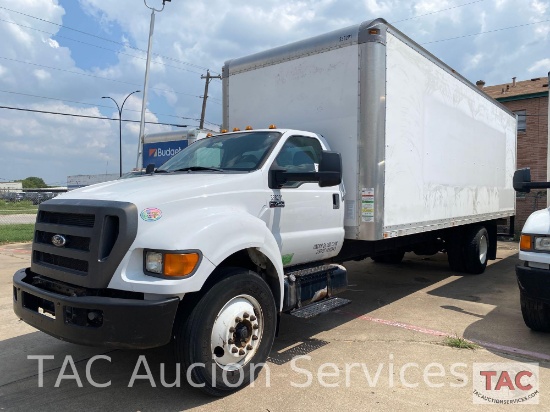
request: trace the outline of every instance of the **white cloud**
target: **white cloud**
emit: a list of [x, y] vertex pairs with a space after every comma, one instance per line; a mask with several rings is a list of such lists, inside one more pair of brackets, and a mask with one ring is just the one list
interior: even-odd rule
[[536, 11], [535, 12], [541, 15], [545, 14], [548, 8], [548, 3], [546, 2], [541, 1], [537, 0], [533, 0], [531, 4], [532, 8]]
[[37, 69], [33, 71], [33, 72], [36, 78], [43, 81], [43, 80], [47, 80], [51, 78], [51, 74], [47, 71], [42, 69]]
[[532, 73], [536, 72], [537, 73], [548, 73], [550, 70], [550, 58], [546, 58], [536, 62], [531, 66], [528, 68], [528, 72]]
[[56, 49], [60, 47], [58, 42], [50, 38], [48, 39], [48, 43], [52, 48]]

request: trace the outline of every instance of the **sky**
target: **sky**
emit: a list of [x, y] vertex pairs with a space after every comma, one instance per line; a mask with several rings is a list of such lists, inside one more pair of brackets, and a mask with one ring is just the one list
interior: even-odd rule
[[[489, 85], [510, 83], [513, 77], [522, 80], [546, 76], [550, 70], [550, 0], [249, 0], [245, 2], [238, 0], [171, 0], [155, 17], [147, 102], [145, 133], [183, 130], [173, 125], [198, 127], [204, 91], [206, 71], [218, 76], [225, 61], [381, 17], [385, 19], [472, 82], [483, 80]], [[143, 90], [151, 11], [142, 0], [0, 0], [0, 162], [0, 182], [23, 179], [30, 176], [41, 177], [47, 184], [65, 186], [70, 175], [119, 173], [119, 134], [118, 111], [110, 97], [121, 104], [132, 91]], [[123, 108], [122, 119], [139, 121], [122, 123], [122, 155], [124, 172], [136, 167], [140, 116], [143, 93], [131, 94]], [[206, 127], [217, 131], [222, 121], [221, 80], [213, 79], [210, 84], [206, 112]], [[35, 111], [65, 113], [95, 117], [109, 117], [117, 121], [40, 113]], [[147, 6], [162, 9], [162, 0], [147, 0]]]

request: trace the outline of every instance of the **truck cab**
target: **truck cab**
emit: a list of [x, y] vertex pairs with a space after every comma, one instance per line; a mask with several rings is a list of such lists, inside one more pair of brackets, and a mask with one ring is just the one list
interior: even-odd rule
[[[210, 382], [207, 392], [222, 394], [233, 388], [223, 384], [220, 373], [264, 362], [273, 342], [279, 313], [296, 311], [331, 301], [331, 308], [350, 301], [335, 301], [334, 294], [345, 289], [347, 282], [344, 267], [324, 263], [339, 252], [344, 238], [343, 220], [344, 212], [341, 161], [321, 136], [309, 132], [274, 128], [222, 134], [202, 139], [180, 152], [153, 173], [132, 179], [118, 180], [74, 190], [40, 205], [35, 230], [31, 266], [14, 274], [14, 307], [17, 315], [31, 325], [60, 339], [80, 344], [130, 348], [146, 348], [164, 345], [174, 339], [182, 362], [187, 366], [200, 363], [220, 368], [218, 385], [212, 385], [211, 366], [194, 369], [193, 379], [199, 384]], [[194, 342], [209, 342], [208, 349], [198, 346], [193, 352]]]

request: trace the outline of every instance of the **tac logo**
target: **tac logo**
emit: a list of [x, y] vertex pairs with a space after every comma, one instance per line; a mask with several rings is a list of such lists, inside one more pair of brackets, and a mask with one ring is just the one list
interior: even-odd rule
[[539, 404], [539, 368], [538, 363], [473, 363], [473, 404]]

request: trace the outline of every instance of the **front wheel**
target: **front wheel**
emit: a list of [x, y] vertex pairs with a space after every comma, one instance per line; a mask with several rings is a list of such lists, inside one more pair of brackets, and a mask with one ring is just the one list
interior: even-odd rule
[[274, 299], [269, 287], [256, 273], [243, 269], [226, 270], [226, 276], [212, 287], [198, 302], [183, 325], [177, 325], [176, 336], [176, 358], [184, 364], [183, 375], [191, 380], [190, 384], [214, 396], [222, 396], [235, 391], [254, 381], [266, 360], [273, 343], [276, 327], [276, 311]]
[[535, 331], [546, 332], [550, 332], [550, 305], [544, 303], [531, 298], [527, 296], [522, 292], [520, 292], [520, 301], [522, 314], [525, 324], [531, 329]]

